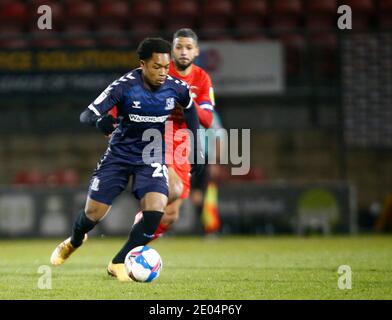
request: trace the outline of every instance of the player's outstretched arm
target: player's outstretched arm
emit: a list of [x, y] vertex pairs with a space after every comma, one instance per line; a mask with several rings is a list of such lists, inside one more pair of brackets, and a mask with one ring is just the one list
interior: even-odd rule
[[121, 102], [123, 94], [124, 87], [131, 78], [132, 80], [131, 73], [126, 75], [115, 81], [104, 90], [87, 108], [80, 116], [80, 122], [96, 127], [107, 136], [108, 136], [115, 130], [116, 126], [116, 121], [114, 117], [107, 112], [114, 107], [113, 106]]
[[204, 164], [204, 154], [202, 149], [200, 140], [198, 137], [197, 129], [199, 128], [200, 124], [197, 111], [193, 103], [190, 107], [184, 109], [184, 117], [188, 128], [191, 132], [194, 138], [193, 148], [192, 153], [190, 158], [194, 160], [192, 166], [192, 173], [197, 175], [202, 171]]
[[213, 112], [210, 110], [203, 109], [202, 107], [195, 102], [194, 102], [198, 115], [199, 120], [201, 125], [205, 128], [207, 129], [211, 127], [213, 120]]
[[81, 122], [92, 126], [96, 126], [100, 131], [106, 135], [110, 135], [115, 129], [116, 120], [114, 119], [112, 115], [106, 114], [102, 116], [97, 116], [93, 111], [88, 108], [80, 115], [80, 120]]

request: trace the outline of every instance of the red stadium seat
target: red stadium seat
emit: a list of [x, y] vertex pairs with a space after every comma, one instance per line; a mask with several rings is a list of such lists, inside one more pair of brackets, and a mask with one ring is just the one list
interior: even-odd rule
[[336, 51], [337, 49], [338, 42], [337, 41], [337, 36], [335, 33], [331, 32], [322, 32], [324, 33], [313, 34], [310, 39], [310, 42], [312, 46], [332, 51]]
[[285, 34], [280, 37], [280, 39], [283, 43], [286, 48], [299, 51], [304, 51], [306, 47], [305, 43], [305, 39], [303, 35], [297, 34]]
[[265, 22], [258, 17], [238, 16], [235, 20], [235, 33], [239, 39], [247, 40], [256, 39], [264, 39], [266, 34], [262, 31], [265, 26]]
[[336, 15], [337, 9], [337, 0], [324, 0], [320, 1], [308, 0], [307, 5], [307, 10], [308, 14], [325, 14]]
[[46, 184], [49, 186], [54, 187], [74, 187], [78, 186], [80, 182], [80, 178], [77, 172], [73, 169], [63, 169], [51, 173], [47, 176], [46, 180]]
[[31, 45], [34, 47], [39, 48], [49, 48], [47, 49], [53, 48], [57, 48], [62, 47], [63, 43], [63, 41], [58, 37], [56, 33], [50, 30], [40, 30], [32, 33]]
[[380, 28], [383, 28], [388, 29], [392, 28], [392, 13], [380, 13], [378, 17], [378, 23]]
[[272, 8], [270, 24], [272, 28], [279, 32], [280, 31], [285, 31], [294, 29], [300, 26], [301, 19], [303, 12], [302, 3], [298, 0], [280, 0], [272, 2]]
[[15, 1], [13, 0], [0, 0], [0, 6], [7, 4], [9, 4]]
[[86, 34], [90, 33], [92, 30], [92, 24], [87, 21], [71, 21], [65, 25], [63, 30], [68, 33], [73, 35]]
[[171, 34], [177, 30], [181, 28], [194, 28], [198, 17], [198, 2], [195, 0], [170, 0], [168, 4], [168, 14], [164, 22], [165, 29], [168, 34]]
[[13, 26], [1, 26], [0, 24], [0, 33], [2, 36], [2, 38], [0, 38], [0, 48], [3, 49], [23, 49], [28, 47], [29, 46], [29, 42], [24, 36], [23, 30], [18, 26], [17, 25]]
[[302, 58], [304, 54], [306, 46], [305, 40], [303, 36], [298, 34], [285, 34], [279, 37], [283, 44], [285, 53], [285, 59], [286, 71], [289, 76], [299, 76], [303, 71], [304, 62]]
[[372, 0], [345, 0], [344, 3], [346, 5], [350, 6], [354, 14], [355, 13], [360, 13], [358, 12], [365, 13], [371, 13], [374, 9], [374, 5]]
[[182, 18], [194, 20], [197, 17], [199, 12], [198, 3], [196, 0], [169, 0], [168, 5], [167, 11], [170, 18], [171, 19]]
[[353, 29], [366, 29], [370, 27], [372, 23], [372, 19], [375, 13], [375, 7], [372, 0], [347, 0], [343, 3], [351, 7], [352, 11], [352, 25]]
[[199, 19], [199, 29], [202, 38], [206, 39], [215, 40], [223, 40], [230, 39], [231, 37], [230, 31], [232, 19], [234, 14], [234, 9], [231, 0], [216, 0], [214, 1], [204, 1], [201, 10], [202, 14]]
[[392, 0], [379, 0], [379, 8], [380, 12], [392, 12]]
[[392, 28], [392, 0], [380, 0], [379, 5], [379, 11], [377, 19], [379, 24], [379, 27], [384, 28]]
[[67, 5], [65, 14], [67, 21], [74, 20], [87, 22], [88, 21], [92, 22], [92, 21], [96, 20], [96, 8], [94, 3], [89, 1], [84, 0], [79, 2], [69, 3]]
[[230, 25], [228, 24], [231, 22], [224, 17], [203, 16], [199, 24], [200, 37], [209, 40], [225, 40], [230, 38], [229, 29]]
[[21, 171], [17, 173], [13, 180], [13, 185], [17, 185], [40, 186], [45, 184], [45, 177], [44, 175], [41, 171], [33, 169], [31, 170], [26, 171], [28, 170]]
[[110, 21], [105, 21], [97, 25], [95, 30], [98, 32], [105, 33], [110, 33], [119, 32], [123, 31], [123, 26], [121, 22], [114, 20], [108, 20]]
[[262, 39], [265, 37], [262, 30], [266, 25], [268, 13], [268, 8], [266, 0], [240, 0], [236, 8], [236, 13], [234, 21], [235, 29], [235, 33], [239, 39]]
[[147, 22], [143, 20], [134, 20], [130, 27], [130, 30], [132, 34], [132, 41], [136, 43], [138, 43], [144, 39], [146, 37], [154, 37], [159, 36], [161, 35], [161, 31], [159, 23], [159, 21], [150, 19], [147, 24]]
[[308, 0], [306, 10], [307, 13], [305, 21], [307, 29], [311, 31], [329, 30], [336, 28], [337, 16], [337, 0], [332, 0], [314, 1]]
[[64, 42], [67, 47], [87, 48], [91, 48], [96, 46], [96, 40], [90, 37], [86, 37], [78, 36], [77, 37], [73, 37], [65, 40]]
[[282, 14], [299, 15], [302, 13], [303, 7], [302, 9], [302, 4], [300, 0], [276, 0], [272, 2], [272, 11], [276, 14]]
[[116, 23], [117, 22], [113, 21], [108, 22], [99, 24], [96, 30], [99, 34], [98, 39], [100, 46], [119, 47], [130, 47], [132, 43], [129, 38], [129, 37], [124, 35], [124, 31], [121, 23]]
[[127, 1], [123, 0], [116, 0], [114, 1], [105, 1], [100, 3], [98, 9], [98, 14], [100, 21], [101, 24], [102, 20], [116, 20], [117, 22], [121, 22], [123, 23], [130, 18], [129, 11], [129, 5]]
[[85, 48], [94, 47], [96, 44], [95, 38], [90, 35], [92, 29], [90, 24], [79, 21], [71, 21], [65, 26], [64, 30], [65, 34], [64, 43], [66, 46], [77, 47], [81, 47]]
[[195, 29], [196, 27], [196, 23], [192, 20], [184, 18], [177, 18], [175, 19], [167, 19], [165, 22], [165, 30], [169, 38], [171, 38], [173, 33], [179, 29], [184, 28], [188, 28]]
[[135, 0], [131, 5], [130, 14], [131, 18], [129, 24], [129, 28], [133, 35], [132, 40], [136, 43], [138, 43], [146, 37], [149, 36], [161, 36], [161, 22], [163, 15], [163, 4], [158, 0], [152, 0], [148, 1], [140, 0]]
[[14, 1], [14, 2], [7, 3], [3, 3], [0, 7], [0, 20], [10, 21], [17, 22], [22, 24], [28, 21], [28, 10], [27, 6], [23, 3], [18, 1]]
[[129, 12], [131, 19], [138, 18], [138, 19], [143, 18], [152, 18], [156, 20], [160, 20], [162, 18], [163, 14], [163, 5], [161, 1], [157, 0], [151, 0], [147, 1], [143, 0], [134, 0], [131, 5], [130, 12]]
[[219, 0], [209, 1], [207, 0], [203, 3], [202, 8], [202, 12], [203, 16], [207, 16], [219, 18], [223, 17], [226, 18], [231, 18], [234, 14], [233, 6], [231, 1], [229, 0]]
[[23, 35], [23, 26], [20, 24], [16, 22], [12, 23], [0, 21], [0, 34], [5, 36], [10, 35], [8, 36]]
[[267, 16], [268, 12], [268, 6], [266, 0], [240, 0], [237, 7], [236, 8], [236, 14], [239, 16], [252, 16], [263, 17]]
[[337, 17], [333, 15], [323, 14], [311, 14], [313, 15], [308, 15], [306, 19], [306, 26], [309, 31], [312, 32], [317, 31], [315, 32], [322, 31], [335, 30], [336, 28], [337, 21]]
[[106, 48], [106, 47], [115, 48], [130, 48], [133, 44], [133, 42], [128, 38], [130, 37], [112, 37], [106, 36], [108, 37], [99, 37], [99, 45]]
[[338, 44], [337, 35], [332, 32], [325, 32], [311, 35], [310, 39], [310, 43], [312, 47], [312, 51], [313, 55], [312, 57], [313, 65], [317, 74], [324, 77], [335, 76], [337, 72], [337, 50]]
[[274, 31], [281, 32], [281, 31], [285, 32], [290, 31], [299, 27], [300, 25], [300, 18], [299, 16], [289, 15], [273, 15], [271, 18], [270, 23], [270, 27], [274, 29]]

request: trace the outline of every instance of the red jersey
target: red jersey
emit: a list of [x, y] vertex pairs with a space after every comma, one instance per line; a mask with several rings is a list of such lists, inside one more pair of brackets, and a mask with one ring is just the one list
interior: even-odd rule
[[[169, 75], [180, 79], [188, 83], [192, 93], [192, 97], [198, 110], [199, 120], [204, 127], [209, 128], [212, 122], [212, 112], [215, 104], [214, 97], [214, 93], [210, 76], [201, 68], [193, 64], [191, 72], [186, 76], [180, 75], [176, 70], [173, 61], [170, 61]], [[173, 112], [170, 119], [174, 122], [174, 130], [184, 128], [186, 127], [181, 108], [177, 106]], [[207, 114], [204, 110], [208, 111]]]
[[[181, 136], [178, 141], [175, 137], [177, 130], [186, 128], [186, 123], [183, 116], [183, 113], [180, 107], [176, 106], [169, 119], [172, 121], [173, 126], [167, 126], [165, 132], [166, 154], [166, 162], [168, 166], [173, 167], [175, 171], [182, 181], [183, 185], [183, 191], [181, 196], [182, 200], [188, 197], [190, 189], [190, 171], [191, 167], [188, 162], [189, 146], [188, 136]], [[170, 62], [169, 75], [187, 82], [189, 86], [195, 106], [197, 110], [200, 122], [205, 128], [209, 128], [212, 124], [214, 103], [214, 94], [210, 77], [205, 71], [196, 65], [192, 65], [192, 71], [186, 76], [181, 76], [175, 69], [173, 61]], [[175, 158], [180, 154], [179, 159]], [[182, 147], [186, 144], [186, 148]], [[177, 151], [180, 151], [178, 155]]]

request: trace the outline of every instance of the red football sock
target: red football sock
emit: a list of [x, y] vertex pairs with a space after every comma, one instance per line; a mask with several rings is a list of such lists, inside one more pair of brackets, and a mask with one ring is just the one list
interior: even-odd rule
[[161, 222], [158, 227], [154, 234], [153, 239], [155, 239], [159, 237], [169, 229], [169, 225], [165, 224], [164, 224]]

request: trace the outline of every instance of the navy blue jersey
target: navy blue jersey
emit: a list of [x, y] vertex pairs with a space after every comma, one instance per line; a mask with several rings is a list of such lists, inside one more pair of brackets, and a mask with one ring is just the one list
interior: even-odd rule
[[168, 76], [164, 84], [155, 91], [150, 90], [145, 88], [141, 74], [141, 69], [135, 69], [112, 83], [102, 92], [88, 108], [98, 116], [105, 114], [115, 105], [117, 106], [118, 114], [122, 119], [119, 125], [113, 133], [109, 145], [109, 149], [112, 154], [125, 160], [130, 164], [144, 164], [142, 157], [143, 149], [152, 141], [142, 141], [143, 133], [148, 129], [156, 129], [160, 132], [162, 139], [161, 150], [155, 152], [160, 153], [160, 157], [164, 162], [164, 140], [163, 135], [165, 127], [165, 122], [177, 104], [187, 109], [192, 107], [192, 100], [188, 86], [184, 81]]

